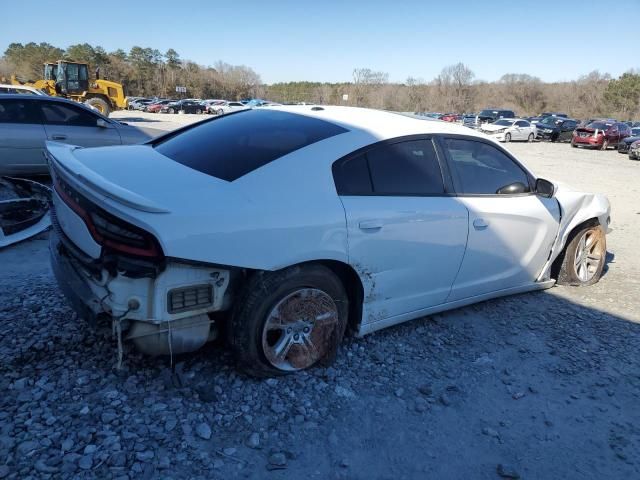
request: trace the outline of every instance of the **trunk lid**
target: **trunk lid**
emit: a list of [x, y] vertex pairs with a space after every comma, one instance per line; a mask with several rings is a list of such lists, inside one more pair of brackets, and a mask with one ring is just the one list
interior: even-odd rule
[[214, 192], [217, 198], [229, 190], [228, 182], [206, 175], [184, 166], [160, 154], [151, 145], [142, 145], [107, 147], [85, 149], [54, 142], [47, 142], [46, 146], [50, 162], [64, 174], [94, 193], [136, 210], [151, 213], [168, 213], [187, 208], [201, 207]]

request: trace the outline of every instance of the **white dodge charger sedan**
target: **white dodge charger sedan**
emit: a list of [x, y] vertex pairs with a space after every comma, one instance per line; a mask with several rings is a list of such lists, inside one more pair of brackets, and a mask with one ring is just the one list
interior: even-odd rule
[[191, 125], [138, 146], [86, 149], [50, 142], [47, 153], [54, 187], [51, 244], [52, 264], [60, 285], [81, 318], [114, 321], [121, 342], [129, 340], [148, 354], [172, 354], [195, 350], [223, 330], [241, 366], [255, 375], [271, 375], [303, 369], [332, 358], [347, 328], [360, 335], [415, 318], [504, 295], [548, 288], [555, 284], [588, 285], [597, 282], [604, 268], [610, 207], [604, 196], [578, 192], [537, 177], [494, 140], [456, 124], [412, 118], [390, 112], [344, 107], [290, 106], [242, 111]]

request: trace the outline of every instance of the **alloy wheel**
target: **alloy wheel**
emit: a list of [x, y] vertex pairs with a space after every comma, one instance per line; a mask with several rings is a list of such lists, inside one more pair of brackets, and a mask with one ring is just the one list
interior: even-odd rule
[[583, 234], [578, 243], [575, 254], [574, 261], [574, 266], [576, 275], [581, 282], [588, 282], [595, 276], [599, 269], [600, 265], [604, 258], [603, 244], [600, 232], [593, 230], [588, 230]]

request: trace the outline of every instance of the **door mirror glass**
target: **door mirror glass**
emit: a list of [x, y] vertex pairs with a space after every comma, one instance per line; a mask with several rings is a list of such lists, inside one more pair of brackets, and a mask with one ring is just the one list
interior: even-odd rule
[[96, 126], [100, 128], [107, 128], [107, 123], [104, 119], [98, 118], [96, 122]]
[[495, 194], [506, 195], [510, 195], [526, 193], [529, 190], [528, 186], [521, 182], [515, 182], [508, 185], [502, 187], [497, 190]]
[[551, 198], [555, 193], [556, 188], [554, 184], [547, 180], [541, 178], [537, 178], [535, 185], [535, 192], [540, 196], [547, 198]]

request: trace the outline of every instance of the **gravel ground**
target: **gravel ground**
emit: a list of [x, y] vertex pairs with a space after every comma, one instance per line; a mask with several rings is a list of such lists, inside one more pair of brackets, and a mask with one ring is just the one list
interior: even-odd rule
[[0, 251], [0, 389], [5, 392], [0, 398], [0, 478], [89, 478], [414, 479], [433, 478], [640, 479], [640, 301], [638, 294], [640, 259], [635, 248], [640, 234], [640, 164], [614, 152], [577, 151], [564, 144], [511, 144], [509, 148], [540, 175], [610, 195], [614, 232], [608, 237], [609, 263], [603, 279], [595, 286], [580, 289], [564, 287], [495, 300], [414, 321], [358, 339], [347, 338], [333, 366], [274, 380], [256, 380], [237, 373], [227, 350], [215, 344], [177, 359], [173, 369], [166, 359], [148, 358], [127, 350], [124, 369], [115, 370], [115, 344], [109, 330], [91, 330], [72, 313], [58, 290], [47, 263], [46, 234]]

